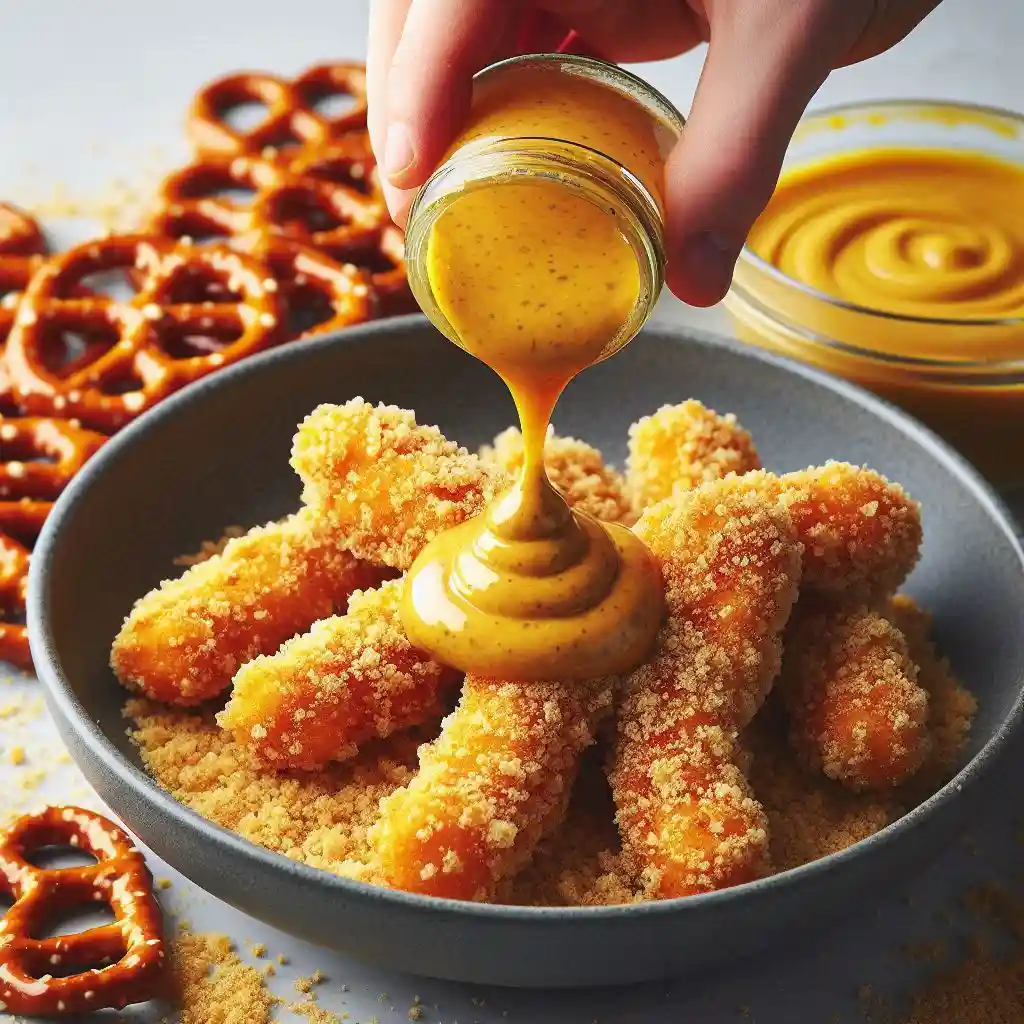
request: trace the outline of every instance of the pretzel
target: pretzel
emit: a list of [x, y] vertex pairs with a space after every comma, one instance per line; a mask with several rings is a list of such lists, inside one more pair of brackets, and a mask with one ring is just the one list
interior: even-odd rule
[[[176, 390], [216, 370], [277, 343], [281, 335], [281, 305], [276, 286], [256, 260], [220, 246], [194, 247], [163, 238], [125, 235], [107, 237], [79, 246], [49, 260], [33, 277], [23, 296], [7, 345], [6, 358], [16, 400], [29, 413], [74, 418], [91, 427], [111, 433]], [[117, 269], [137, 271], [138, 292], [128, 301], [100, 295], [76, 297], [73, 291], [88, 275]], [[85, 351], [60, 369], [53, 368], [63, 349], [63, 330], [86, 334]]]
[[372, 229], [346, 235], [336, 231], [318, 234], [311, 241], [338, 260], [368, 271], [380, 314], [386, 316], [411, 311], [417, 308], [408, 285], [403, 233], [391, 222], [386, 207], [375, 159], [367, 135], [362, 133], [319, 148], [300, 151], [290, 164], [291, 173], [299, 178], [334, 184], [364, 195], [377, 205], [382, 214], [373, 225]]
[[[165, 960], [161, 912], [152, 890], [152, 879], [142, 855], [123, 830], [99, 815], [76, 807], [52, 807], [16, 820], [0, 838], [0, 890], [15, 901], [0, 922], [0, 1012], [34, 1015], [81, 1014], [105, 1008], [117, 1009], [152, 998]], [[106, 901], [114, 912], [115, 923], [72, 934], [43, 939], [33, 938], [55, 911], [95, 901]], [[96, 864], [62, 869], [39, 869], [27, 859], [30, 852], [46, 846], [72, 846], [95, 856]], [[56, 965], [84, 968], [80, 973], [55, 978], [52, 972]]]
[[38, 418], [0, 418], [0, 659], [24, 668], [32, 666], [25, 625], [7, 620], [22, 618], [25, 609], [26, 589], [31, 547], [38, 535], [55, 499], [106, 439], [103, 435], [86, 430], [71, 422]]
[[[249, 157], [203, 158], [167, 176], [162, 183], [156, 209], [146, 228], [168, 238], [197, 240], [218, 237], [229, 239], [231, 247], [259, 255], [269, 239], [286, 239], [322, 251], [350, 268], [368, 271], [379, 314], [390, 315], [415, 309], [407, 276], [402, 233], [390, 222], [368, 137], [362, 132], [300, 155], [287, 164]], [[250, 190], [254, 197], [249, 204], [223, 194], [225, 188]], [[315, 226], [324, 217], [329, 218], [326, 226]]]
[[[187, 131], [198, 155], [262, 155], [274, 159], [293, 144], [318, 145], [366, 127], [366, 85], [365, 70], [362, 65], [339, 63], [313, 66], [293, 81], [267, 73], [241, 72], [216, 79], [205, 86], [196, 94], [187, 119]], [[247, 130], [235, 129], [226, 119], [226, 113], [233, 107], [254, 102], [266, 105], [267, 113], [257, 125]], [[330, 95], [351, 96], [354, 106], [340, 115], [329, 117], [315, 110], [316, 101]]]
[[[375, 300], [371, 290], [371, 276], [349, 264], [340, 264], [320, 251], [283, 237], [268, 236], [259, 240], [252, 251], [268, 268], [281, 287], [285, 310], [285, 326], [288, 336], [303, 338], [312, 334], [337, 330], [370, 320], [375, 312]], [[327, 312], [324, 318], [310, 320], [309, 313]]]
[[361, 251], [357, 249], [333, 254], [337, 257], [345, 259], [369, 273], [372, 289], [377, 299], [380, 316], [388, 316], [417, 311], [418, 307], [409, 287], [407, 274], [404, 235], [394, 224], [386, 224], [381, 230], [374, 244]]
[[[227, 236], [235, 248], [258, 253], [267, 237], [282, 237], [323, 251], [338, 261], [368, 271], [380, 314], [386, 315], [413, 310], [414, 306], [408, 286], [402, 233], [390, 222], [366, 133], [357, 133], [317, 150], [302, 151], [288, 163], [249, 157], [202, 158], [168, 176], [161, 185], [157, 205], [147, 227], [151, 232], [174, 238], [204, 239], [213, 236]], [[252, 201], [247, 203], [223, 194], [227, 188], [252, 191]]]
[[[47, 248], [41, 229], [35, 220], [13, 205], [0, 202], [0, 352], [14, 323], [15, 314], [22, 292], [37, 269], [42, 265]], [[10, 409], [13, 405], [10, 381], [5, 366], [0, 358], [0, 406]]]
[[46, 254], [46, 244], [41, 230], [37, 222], [25, 212], [9, 203], [0, 202], [0, 254], [7, 256], [13, 255], [30, 256]]
[[[373, 168], [372, 157], [363, 135], [336, 144], [323, 154], [276, 162], [252, 157], [204, 157], [168, 176], [160, 186], [157, 210], [147, 225], [152, 232], [173, 237], [206, 238], [212, 234], [240, 238], [263, 234], [283, 235], [336, 255], [342, 251], [373, 251], [389, 218], [380, 189], [364, 190], [361, 180], [351, 173], [357, 166], [365, 177], [367, 167]], [[231, 188], [253, 191], [252, 200], [249, 204], [216, 192]], [[343, 166], [349, 169], [347, 180], [342, 172]]]
[[24, 417], [0, 420], [0, 507], [11, 500], [34, 499], [55, 500], [87, 461], [107, 438], [82, 428], [73, 422], [53, 419]]

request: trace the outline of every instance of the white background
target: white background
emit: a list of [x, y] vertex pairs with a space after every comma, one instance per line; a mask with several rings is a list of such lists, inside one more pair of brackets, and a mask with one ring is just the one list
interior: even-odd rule
[[[0, 0], [0, 198], [30, 203], [60, 191], [95, 199], [115, 180], [143, 183], [160, 167], [170, 168], [186, 159], [182, 118], [194, 90], [210, 77], [244, 67], [290, 73], [324, 58], [363, 58], [366, 5], [355, 0], [186, 0], [160, 4], [139, 0]], [[860, 1020], [856, 990], [866, 982], [889, 994], [903, 990], [921, 970], [897, 954], [904, 940], [957, 939], [956, 898], [965, 881], [1009, 873], [1015, 854], [1007, 815], [995, 810], [908, 893], [857, 893], [850, 898], [866, 908], [860, 919], [807, 947], [707, 978], [612, 992], [563, 994], [493, 993], [390, 975], [296, 942], [235, 913], [153, 860], [155, 874], [176, 880], [163, 899], [172, 917], [232, 934], [244, 955], [246, 942], [264, 941], [272, 954], [289, 954], [293, 967], [281, 970], [275, 989], [292, 1000], [291, 978], [320, 968], [329, 978], [319, 990], [322, 1004], [357, 1021], [402, 1021], [416, 993], [428, 1004], [428, 1021], [553, 1023], [693, 1021], [697, 1024], [742, 1021], [752, 1024], [813, 1024], [837, 1013], [842, 1021]], [[815, 104], [899, 96], [955, 98], [1010, 107], [1024, 107], [1024, 4], [1019, 0], [948, 0], [896, 51], [833, 75]], [[47, 800], [88, 801], [83, 785], [71, 765], [51, 766], [58, 741], [44, 716], [31, 710], [20, 719], [0, 719], [0, 809]], [[703, 54], [643, 67], [641, 71], [686, 111], [696, 83]], [[667, 298], [659, 315], [690, 322], [722, 325], [718, 310], [698, 314]], [[39, 696], [32, 680], [0, 681], [0, 707], [13, 698]], [[58, 243], [85, 236], [90, 224], [62, 222], [49, 225]], [[27, 766], [10, 766], [8, 752], [20, 743], [29, 751]], [[22, 789], [44, 767], [50, 774], [35, 790]], [[154, 1022], [161, 1014], [145, 1008], [131, 1019]]]

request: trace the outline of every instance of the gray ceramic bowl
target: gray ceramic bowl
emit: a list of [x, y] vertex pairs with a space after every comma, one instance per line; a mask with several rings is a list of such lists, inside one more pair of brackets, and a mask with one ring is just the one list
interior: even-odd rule
[[632, 982], [726, 962], [836, 917], [882, 887], [893, 887], [949, 844], [984, 793], [991, 769], [1021, 733], [1024, 668], [1024, 556], [1007, 513], [980, 478], [939, 440], [894, 409], [841, 382], [720, 340], [651, 327], [618, 357], [584, 374], [566, 393], [555, 417], [559, 430], [589, 439], [621, 465], [628, 424], [662, 404], [695, 395], [718, 409], [735, 411], [752, 431], [769, 468], [789, 470], [835, 458], [868, 463], [906, 484], [927, 510], [924, 556], [908, 587], [933, 611], [940, 644], [981, 700], [967, 765], [949, 785], [916, 810], [869, 840], [808, 866], [732, 890], [685, 900], [617, 908], [543, 909], [459, 904], [363, 886], [296, 864], [223, 830], [176, 803], [144, 774], [119, 716], [124, 696], [107, 667], [110, 642], [132, 602], [173, 570], [172, 559], [233, 524], [261, 522], [295, 508], [299, 488], [286, 462], [295, 425], [315, 404], [361, 396], [416, 409], [421, 422], [437, 422], [449, 436], [475, 446], [514, 421], [510, 398], [490, 371], [439, 337], [421, 318], [408, 318], [356, 329], [337, 337], [286, 347], [195, 385], [144, 417], [105, 448], [67, 491], [47, 525], [33, 561], [29, 615], [33, 653], [56, 721], [77, 763], [104, 799], [155, 852], [214, 895], [288, 932], [393, 969], [463, 981], [522, 986], [567, 986]]

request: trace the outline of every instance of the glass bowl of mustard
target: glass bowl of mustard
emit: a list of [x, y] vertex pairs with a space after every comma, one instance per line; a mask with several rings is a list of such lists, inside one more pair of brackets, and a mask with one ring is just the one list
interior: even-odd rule
[[907, 100], [834, 107], [806, 115], [793, 138], [776, 192], [750, 233], [725, 304], [740, 339], [811, 364], [860, 385], [901, 406], [950, 441], [1002, 489], [1024, 487], [1024, 117], [1008, 111], [951, 103]]

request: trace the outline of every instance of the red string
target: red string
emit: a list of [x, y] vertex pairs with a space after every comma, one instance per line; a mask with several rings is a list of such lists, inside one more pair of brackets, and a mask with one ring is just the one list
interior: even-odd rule
[[[519, 53], [542, 52], [550, 52], [550, 45], [546, 42], [556, 24], [550, 16], [536, 8], [531, 8], [527, 15], [517, 41], [517, 49]], [[583, 56], [594, 56], [577, 31], [571, 30], [556, 46], [553, 52]]]

